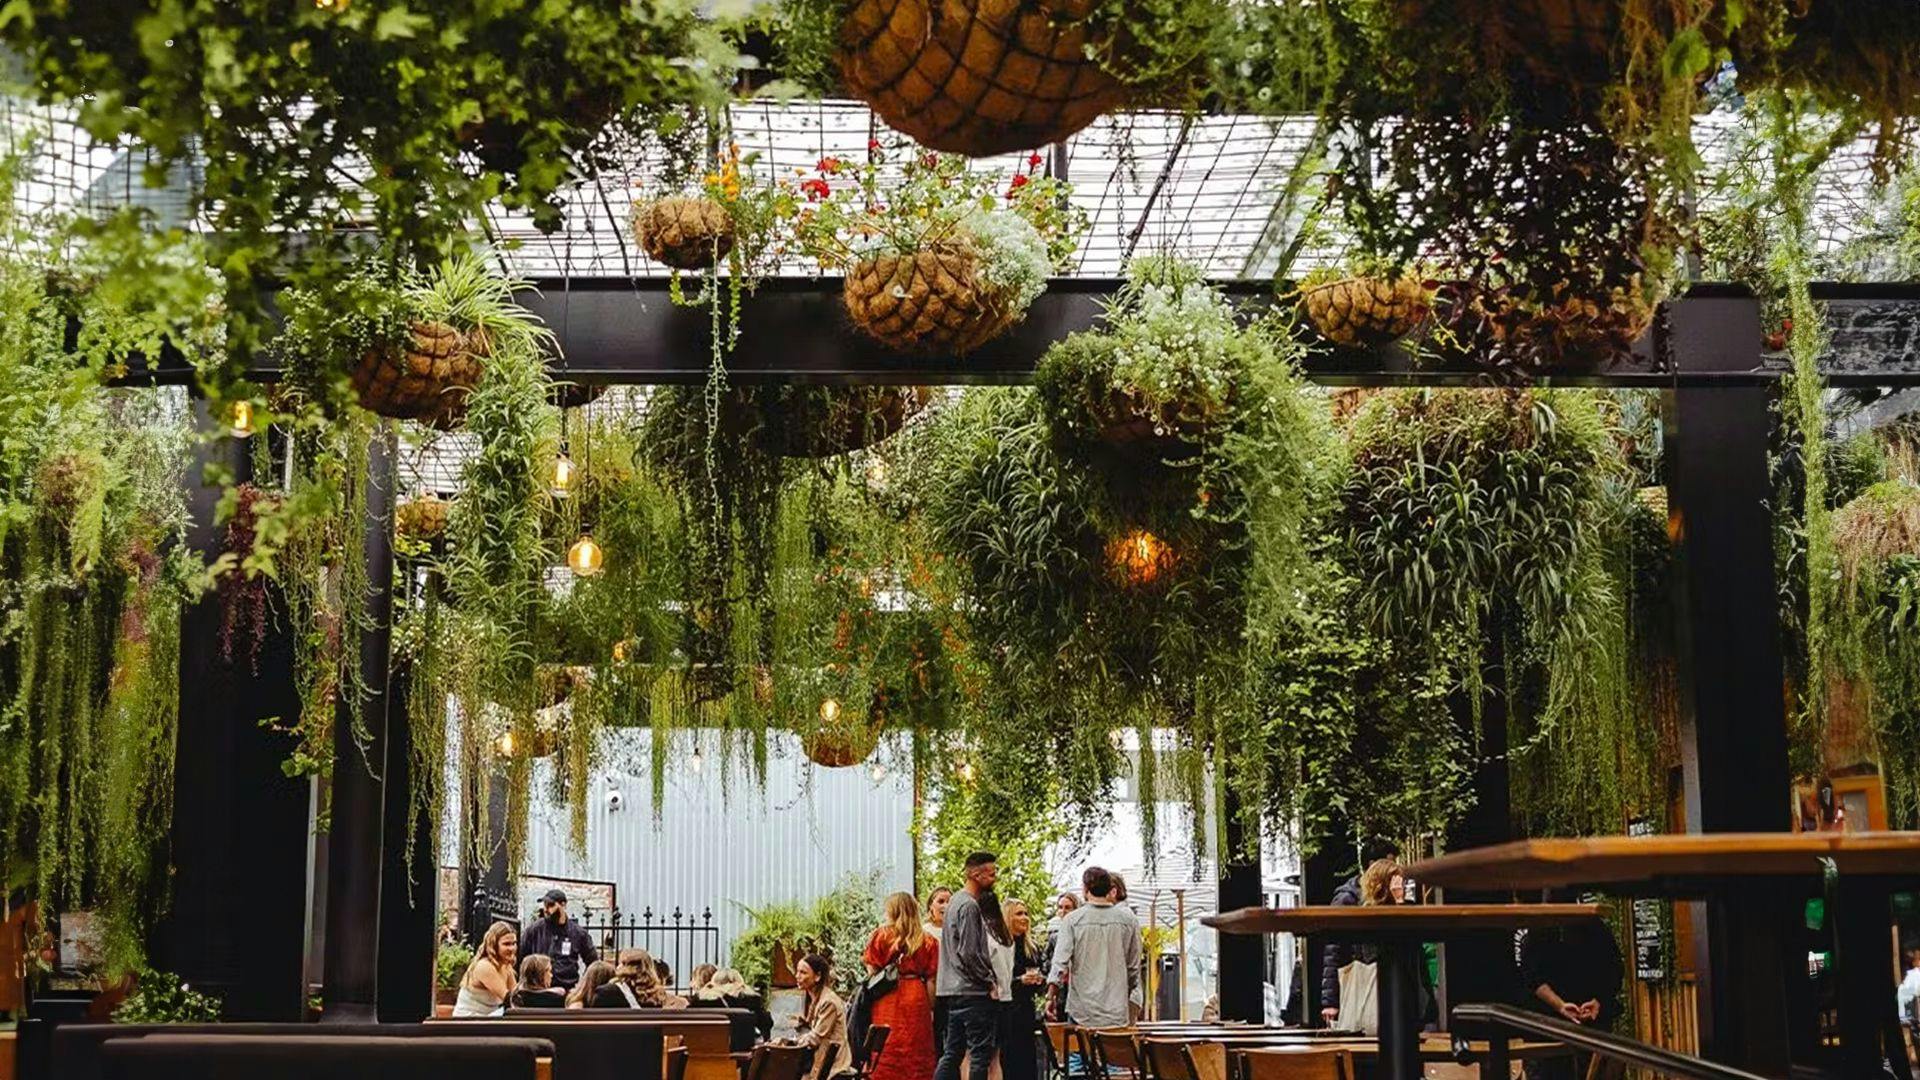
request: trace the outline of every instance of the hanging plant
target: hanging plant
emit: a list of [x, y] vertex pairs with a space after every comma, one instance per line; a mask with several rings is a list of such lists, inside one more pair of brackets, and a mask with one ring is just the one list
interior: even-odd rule
[[673, 195], [638, 203], [634, 207], [633, 224], [636, 240], [648, 257], [676, 271], [699, 271], [717, 266], [732, 252], [737, 236], [735, 227], [724, 205], [712, 197]]
[[1851, 726], [1864, 737], [1866, 754], [1877, 757], [1887, 781], [1890, 819], [1905, 827], [1920, 819], [1920, 484], [1908, 476], [1884, 480], [1841, 508], [1833, 516], [1832, 526], [1839, 580], [1832, 612], [1833, 664], [1830, 677], [1840, 684], [1828, 691], [1829, 714], [1856, 713], [1850, 726], [1838, 714], [1828, 717], [1829, 755], [1841, 749], [1831, 732]]
[[[1034, 172], [1044, 161], [1036, 154], [1003, 187], [996, 176], [969, 170], [963, 158], [887, 151], [875, 140], [863, 165], [826, 157], [813, 175], [797, 185], [807, 204], [797, 211], [798, 245], [825, 268], [845, 270], [843, 290], [849, 316], [856, 327], [895, 351], [910, 355], [962, 355], [997, 337], [1022, 318], [1028, 306], [1044, 291], [1048, 277], [1072, 252], [1085, 218], [1068, 204], [1064, 184]], [[899, 181], [888, 183], [885, 166], [898, 153]]]
[[287, 322], [273, 345], [291, 371], [296, 389], [322, 406], [342, 400], [343, 376], [360, 406], [378, 415], [418, 421], [444, 429], [457, 426], [466, 413], [466, 400], [480, 380], [488, 358], [499, 348], [555, 352], [553, 334], [513, 298], [523, 284], [496, 274], [480, 254], [468, 253], [444, 260], [432, 273], [387, 276], [366, 268], [327, 288], [291, 290], [282, 298]]
[[[1036, 393], [977, 392], [929, 427], [927, 517], [938, 544], [960, 563], [977, 654], [992, 686], [969, 709], [970, 743], [988, 755], [1009, 744], [1007, 724], [1036, 725], [1046, 733], [1039, 758], [1066, 770], [1061, 797], [1091, 821], [1121, 759], [1106, 737], [1112, 729], [1171, 727], [1184, 733], [1191, 753], [1209, 748], [1216, 715], [1244, 706], [1245, 668], [1259, 641], [1293, 617], [1293, 576], [1305, 570], [1309, 526], [1337, 473], [1323, 405], [1294, 372], [1282, 342], [1262, 327], [1241, 328], [1231, 307], [1189, 268], [1143, 261], [1100, 330], [1071, 336], [1051, 349], [1036, 372]], [[1117, 450], [1110, 438], [1117, 417], [1145, 418], [1181, 436], [1183, 451], [1168, 458]], [[1143, 735], [1142, 783], [1153, 783], [1152, 740]]]
[[1315, 330], [1329, 342], [1349, 349], [1384, 346], [1408, 336], [1427, 319], [1431, 306], [1431, 290], [1414, 273], [1387, 267], [1374, 272], [1347, 272], [1335, 267], [1313, 273], [1303, 280], [1299, 290], [1302, 309]]
[[1729, 40], [1741, 90], [1782, 90], [1804, 94], [1823, 112], [1848, 118], [1851, 127], [1875, 126], [1873, 167], [1882, 180], [1899, 168], [1912, 150], [1914, 131], [1910, 118], [1920, 109], [1920, 15], [1904, 5], [1857, 5], [1828, 0], [1765, 0], [1730, 28]]

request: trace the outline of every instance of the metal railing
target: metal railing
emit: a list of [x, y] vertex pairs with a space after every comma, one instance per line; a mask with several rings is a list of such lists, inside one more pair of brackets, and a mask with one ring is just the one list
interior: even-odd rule
[[1482, 1026], [1490, 1029], [1489, 1049], [1482, 1062], [1482, 1075], [1504, 1076], [1510, 1070], [1507, 1031], [1536, 1036], [1595, 1054], [1604, 1058], [1678, 1080], [1775, 1080], [1755, 1073], [1643, 1043], [1515, 1007], [1496, 1004], [1460, 1004], [1450, 1012], [1455, 1023]]
[[637, 914], [616, 909], [603, 920], [582, 920], [581, 925], [609, 961], [619, 949], [636, 948], [644, 949], [669, 966], [675, 989], [685, 989], [693, 968], [703, 963], [723, 964], [719, 927], [713, 925], [713, 915], [709, 906], [696, 916], [677, 906], [671, 912], [657, 915], [650, 905]]

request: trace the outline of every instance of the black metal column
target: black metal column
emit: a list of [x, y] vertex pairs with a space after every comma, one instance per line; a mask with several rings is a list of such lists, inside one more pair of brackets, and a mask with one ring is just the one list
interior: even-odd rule
[[[1218, 945], [1220, 1015], [1223, 1020], [1264, 1023], [1264, 976], [1265, 936], [1258, 934], [1219, 934]], [[1218, 887], [1218, 910], [1223, 913], [1241, 908], [1265, 905], [1261, 882], [1258, 830], [1249, 835], [1240, 819], [1239, 802], [1228, 789], [1220, 803], [1224, 826], [1224, 848], [1220, 857], [1220, 879]]]
[[[1480, 660], [1483, 689], [1477, 707], [1467, 687], [1455, 692], [1449, 702], [1454, 722], [1468, 733], [1469, 743], [1479, 749], [1473, 778], [1474, 804], [1454, 826], [1447, 839], [1449, 851], [1494, 845], [1514, 839], [1508, 748], [1509, 701], [1506, 696], [1505, 644], [1499, 629], [1506, 620], [1497, 617], [1489, 620]], [[1443, 1029], [1449, 1025], [1452, 1007], [1463, 1003], [1506, 1002], [1514, 996], [1519, 981], [1510, 944], [1478, 936], [1442, 942], [1439, 946], [1439, 985], [1435, 987], [1438, 1022]], [[1447, 889], [1444, 898], [1447, 903], [1500, 902], [1510, 899], [1506, 894]]]
[[330, 828], [327, 846], [327, 932], [323, 956], [323, 1019], [330, 1023], [370, 1023], [376, 1021], [381, 926], [383, 850], [387, 808], [384, 779], [388, 774], [389, 672], [392, 614], [392, 524], [395, 495], [395, 434], [391, 422], [384, 422], [369, 448], [363, 547], [369, 593], [366, 599], [367, 626], [362, 629], [357, 665], [367, 696], [360, 709], [363, 732], [355, 732], [350, 708], [343, 699], [335, 726]]
[[[175, 752], [175, 801], [170, 841], [173, 867], [171, 906], [155, 930], [151, 944], [155, 967], [176, 973], [195, 988], [222, 996], [227, 1019], [292, 1022], [303, 1018], [302, 941], [307, 874], [308, 782], [287, 777], [279, 766], [294, 749], [290, 737], [263, 726], [263, 720], [296, 716], [291, 629], [270, 613], [286, 610], [269, 582], [268, 615], [256, 655], [247, 619], [227, 625], [219, 592], [209, 593], [183, 611], [180, 659], [180, 713]], [[188, 477], [189, 547], [210, 560], [222, 551], [225, 528], [214, 520], [222, 485], [205, 481], [209, 465], [244, 480], [249, 474], [248, 443], [220, 436], [198, 444]], [[196, 402], [197, 428], [207, 434], [224, 427]]]
[[[384, 794], [382, 879], [377, 997], [377, 1016], [382, 1023], [416, 1022], [432, 1016], [434, 962], [438, 914], [437, 892], [438, 878], [437, 838], [428, 819], [411, 815], [409, 782], [413, 732], [409, 720], [410, 672], [399, 667], [390, 683]], [[406, 855], [411, 845], [411, 866]]]
[[[1768, 467], [1771, 391], [1763, 386], [1681, 386], [1670, 392], [1665, 411], [1671, 530], [1675, 538], [1676, 642], [1681, 683], [1681, 732], [1687, 827], [1692, 832], [1783, 831], [1789, 827], [1791, 794], [1772, 532], [1771, 488]], [[1701, 984], [1701, 1037], [1706, 1057], [1772, 1074], [1785, 1074], [1790, 1061], [1787, 979], [1805, 979], [1804, 966], [1789, 961], [1797, 905], [1790, 898], [1762, 893], [1731, 894], [1698, 908], [1694, 967]], [[1757, 365], [1761, 351], [1759, 311], [1752, 298], [1699, 295], [1668, 309], [1669, 352], [1683, 374], [1746, 371]]]

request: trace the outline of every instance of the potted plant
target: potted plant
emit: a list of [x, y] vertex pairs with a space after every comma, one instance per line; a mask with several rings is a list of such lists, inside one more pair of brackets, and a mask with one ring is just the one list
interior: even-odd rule
[[649, 258], [676, 271], [703, 271], [726, 264], [734, 274], [747, 276], [769, 252], [780, 222], [791, 212], [792, 192], [780, 186], [758, 182], [753, 174], [758, 154], [742, 155], [738, 143], [730, 143], [718, 164], [689, 189], [672, 191], [635, 202], [631, 221], [636, 241]]
[[554, 348], [554, 336], [512, 295], [521, 284], [496, 274], [477, 252], [448, 258], [429, 273], [384, 273], [365, 267], [327, 289], [291, 289], [283, 299], [287, 322], [275, 346], [306, 395], [323, 402], [335, 399], [335, 383], [344, 376], [360, 406], [380, 416], [420, 421], [446, 430], [464, 419], [466, 399], [480, 380], [485, 360], [502, 349], [544, 354]]
[[177, 975], [144, 968], [138, 975], [134, 992], [111, 1013], [113, 1022], [123, 1024], [176, 1024], [211, 1023], [220, 1020], [221, 1003], [218, 998], [195, 991]]
[[1085, 218], [1067, 202], [1065, 184], [1036, 172], [1044, 160], [1034, 154], [1010, 177], [970, 170], [963, 158], [931, 153], [899, 154], [897, 182], [887, 183], [888, 167], [895, 157], [875, 139], [863, 164], [827, 157], [797, 186], [805, 202], [795, 213], [799, 247], [826, 268], [845, 271], [844, 296], [849, 317], [864, 333], [902, 353], [924, 355], [965, 354], [999, 335], [1019, 320], [1057, 266], [1071, 253]]
[[1333, 344], [1351, 349], [1383, 346], [1406, 337], [1428, 318], [1432, 292], [1412, 269], [1363, 260], [1351, 267], [1331, 267], [1316, 271], [1303, 280], [1299, 288], [1301, 309], [1319, 334]]
[[471, 946], [457, 940], [447, 940], [439, 944], [435, 957], [435, 989], [434, 1000], [437, 1008], [443, 1006], [450, 1008], [456, 1003], [460, 984], [466, 972], [473, 962], [475, 951]]

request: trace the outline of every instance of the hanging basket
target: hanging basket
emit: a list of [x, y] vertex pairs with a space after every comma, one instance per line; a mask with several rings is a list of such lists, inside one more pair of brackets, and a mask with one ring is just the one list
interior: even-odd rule
[[1185, 457], [1197, 452], [1204, 436], [1203, 422], [1183, 413], [1175, 403], [1165, 403], [1157, 407], [1149, 406], [1130, 390], [1117, 387], [1109, 391], [1104, 407], [1097, 412], [1100, 418], [1099, 434], [1101, 441], [1121, 453], [1140, 458]]
[[841, 24], [841, 72], [853, 95], [865, 100], [886, 124], [930, 148], [978, 157], [1012, 152], [1060, 142], [1123, 102], [1127, 88], [1088, 54], [1105, 51], [1088, 27], [1092, 0], [855, 0]]
[[651, 259], [674, 269], [686, 271], [704, 270], [715, 266], [731, 252], [736, 239], [732, 220], [719, 202], [705, 196], [669, 196], [635, 205], [632, 220], [634, 234], [639, 245]]
[[1522, 372], [1599, 369], [1615, 364], [1630, 354], [1633, 346], [1649, 329], [1657, 309], [1636, 290], [1619, 289], [1605, 302], [1582, 296], [1566, 296], [1544, 305], [1516, 304], [1494, 311], [1487, 323], [1493, 345], [1492, 358], [1498, 368]]
[[431, 493], [405, 502], [395, 507], [395, 531], [406, 539], [425, 544], [437, 544], [445, 537], [450, 517], [451, 503]]
[[1425, 285], [1409, 276], [1390, 279], [1358, 275], [1313, 286], [1302, 291], [1302, 306], [1306, 315], [1320, 335], [1336, 345], [1352, 348], [1376, 347], [1388, 344], [1412, 333], [1427, 316], [1431, 302]]
[[930, 387], [878, 386], [849, 388], [835, 393], [823, 401], [817, 416], [793, 416], [784, 433], [785, 455], [792, 457], [824, 458], [852, 452], [878, 443], [901, 430], [912, 416], [922, 411], [933, 398]]
[[878, 731], [866, 724], [839, 724], [809, 733], [802, 740], [803, 749], [808, 759], [816, 765], [827, 768], [846, 768], [860, 764], [872, 754], [878, 743]]
[[362, 406], [379, 415], [400, 419], [432, 420], [464, 405], [464, 396], [479, 382], [484, 352], [473, 348], [467, 337], [454, 327], [438, 321], [417, 321], [411, 325], [407, 342], [398, 348], [369, 350], [351, 372], [351, 381]]
[[943, 245], [905, 255], [881, 255], [853, 265], [844, 282], [843, 293], [850, 320], [863, 332], [897, 352], [917, 356], [965, 354], [1005, 332], [1020, 315], [979, 277], [977, 257], [963, 245]]

